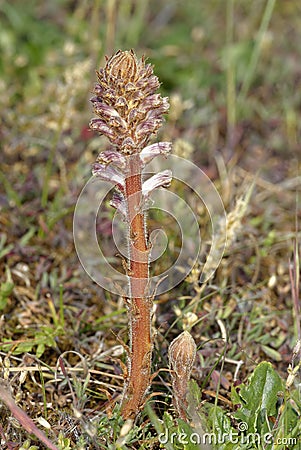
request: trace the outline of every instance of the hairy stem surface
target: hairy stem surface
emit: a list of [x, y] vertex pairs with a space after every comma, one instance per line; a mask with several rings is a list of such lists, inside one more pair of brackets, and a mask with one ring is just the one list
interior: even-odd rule
[[129, 279], [131, 296], [128, 300], [130, 351], [128, 369], [128, 377], [124, 390], [122, 406], [122, 414], [124, 418], [135, 416], [139, 411], [143, 405], [146, 392], [150, 385], [151, 365], [152, 338], [151, 333], [151, 316], [152, 302], [148, 293], [149, 263], [149, 252], [145, 219], [145, 214], [142, 209], [142, 186], [141, 163], [138, 153], [129, 158], [128, 169], [128, 174], [125, 184], [125, 198], [127, 205], [129, 224]]

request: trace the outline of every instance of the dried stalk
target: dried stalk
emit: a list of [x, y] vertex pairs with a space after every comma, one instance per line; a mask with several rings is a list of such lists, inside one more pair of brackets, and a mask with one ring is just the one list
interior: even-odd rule
[[41, 442], [43, 442], [46, 447], [51, 450], [59, 450], [57, 446], [52, 443], [46, 436], [44, 432], [37, 428], [37, 427], [31, 418], [18, 406], [16, 404], [9, 391], [9, 387], [3, 386], [1, 380], [0, 389], [0, 398], [6, 405], [9, 409], [13, 415], [19, 422], [24, 429], [30, 434], [34, 434]]
[[121, 410], [124, 418], [135, 417], [143, 407], [151, 376], [151, 359], [153, 343], [151, 329], [152, 298], [148, 291], [149, 281], [149, 246], [145, 213], [149, 195], [156, 187], [167, 187], [171, 181], [171, 172], [167, 170], [154, 175], [143, 183], [142, 176], [145, 165], [160, 154], [167, 155], [171, 148], [170, 142], [159, 143], [146, 146], [151, 135], [157, 132], [169, 107], [168, 100], [155, 93], [159, 86], [158, 78], [154, 75], [151, 65], [145, 63], [144, 59], [138, 60], [132, 51], [119, 51], [106, 61], [106, 66], [97, 73], [99, 81], [94, 90], [96, 96], [92, 98], [94, 110], [99, 117], [90, 121], [90, 127], [108, 137], [114, 148], [101, 153], [93, 167], [93, 174], [116, 185], [116, 190], [111, 203], [123, 216], [128, 226], [128, 251], [127, 273], [129, 280], [129, 296], [126, 300], [129, 320], [129, 338], [128, 371], [124, 389]]

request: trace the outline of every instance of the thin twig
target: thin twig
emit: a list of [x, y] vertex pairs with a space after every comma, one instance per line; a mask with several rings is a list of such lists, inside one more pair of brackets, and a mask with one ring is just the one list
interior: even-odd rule
[[0, 385], [0, 399], [4, 402], [11, 412], [15, 418], [19, 421], [22, 426], [28, 433], [33, 434], [51, 450], [59, 450], [46, 436], [41, 430], [37, 428], [32, 419], [19, 407], [16, 404], [9, 392], [8, 389]]

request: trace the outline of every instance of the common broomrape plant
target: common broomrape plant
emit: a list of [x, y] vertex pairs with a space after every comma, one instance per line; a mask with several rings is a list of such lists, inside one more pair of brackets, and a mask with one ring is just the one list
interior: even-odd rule
[[188, 404], [187, 398], [188, 386], [193, 366], [195, 360], [197, 347], [193, 338], [189, 332], [185, 330], [170, 343], [168, 353], [169, 363], [171, 371], [171, 380], [173, 396], [173, 404], [180, 418], [187, 420], [188, 418], [187, 414]]
[[107, 137], [112, 145], [111, 149], [101, 152], [92, 168], [93, 175], [115, 184], [115, 190], [111, 203], [122, 215], [127, 224], [128, 254], [126, 268], [129, 284], [129, 295], [125, 298], [129, 321], [129, 341], [127, 374], [123, 394], [121, 408], [123, 418], [134, 418], [142, 408], [151, 382], [151, 364], [153, 341], [151, 327], [152, 305], [152, 295], [149, 288], [149, 262], [151, 246], [148, 237], [146, 218], [147, 201], [152, 191], [159, 187], [168, 187], [172, 178], [171, 171], [167, 170], [158, 173], [143, 181], [143, 170], [145, 165], [158, 155], [169, 155], [172, 146], [168, 141], [148, 145], [150, 137], [157, 132], [163, 121], [163, 116], [169, 109], [168, 99], [156, 93], [160, 84], [150, 64], [146, 64], [144, 58], [138, 59], [133, 51], [119, 51], [107, 59], [104, 67], [97, 72], [98, 81], [94, 89], [95, 96], [91, 99], [97, 118], [91, 119], [90, 128], [99, 132]]

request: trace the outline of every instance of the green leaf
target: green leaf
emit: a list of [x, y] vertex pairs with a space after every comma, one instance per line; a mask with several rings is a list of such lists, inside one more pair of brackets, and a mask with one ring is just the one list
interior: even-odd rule
[[248, 433], [267, 433], [269, 430], [269, 417], [275, 417], [276, 419], [277, 411], [276, 405], [278, 398], [278, 393], [283, 391], [284, 388], [283, 383], [280, 377], [269, 362], [261, 362], [256, 368], [254, 372], [250, 377], [248, 385], [240, 385], [237, 392], [232, 392], [232, 400], [235, 405], [240, 405], [240, 407], [234, 415], [235, 418], [245, 423], [247, 427]]
[[268, 346], [262, 344], [261, 347], [261, 348], [263, 351], [267, 356], [275, 361], [279, 362], [282, 361], [282, 357], [280, 353], [276, 350]]
[[6, 271], [6, 281], [0, 285], [0, 311], [4, 309], [6, 307], [8, 298], [11, 294], [13, 290], [14, 286], [9, 268], [7, 266]]
[[26, 246], [30, 240], [34, 235], [36, 231], [36, 227], [34, 226], [30, 226], [29, 230], [24, 234], [20, 240], [20, 245], [22, 246]]
[[226, 412], [220, 407], [214, 404], [206, 403], [203, 408], [207, 413], [208, 420], [207, 423], [207, 430], [203, 437], [203, 441], [212, 448], [218, 450], [242, 450], [242, 446], [238, 439], [238, 431], [231, 426], [231, 422]]
[[27, 340], [29, 341], [26, 341], [19, 343], [15, 349], [13, 350], [13, 354], [16, 355], [24, 353], [31, 352], [34, 346], [35, 346], [35, 342], [31, 340]]
[[[187, 450], [186, 443], [188, 443], [188, 433], [192, 434], [191, 433], [191, 428], [183, 421], [179, 420], [178, 424], [168, 412], [164, 412], [163, 419], [163, 423], [158, 418], [155, 413], [152, 409], [148, 403], [146, 406], [146, 410], [152, 423], [154, 426], [158, 435], [158, 439], [160, 444], [160, 448], [163, 448], [167, 450]], [[186, 426], [190, 429], [186, 431]], [[195, 447], [190, 450], [195, 449]]]
[[7, 304], [7, 298], [5, 297], [0, 296], [0, 311], [5, 309], [5, 308]]
[[36, 354], [37, 358], [40, 358], [44, 352], [45, 350], [45, 345], [44, 343], [40, 343], [40, 345], [39, 343], [36, 350]]
[[178, 431], [179, 442], [183, 445], [183, 449], [186, 450], [199, 450], [200, 448], [199, 444], [200, 444], [202, 440], [202, 436], [201, 436], [186, 422], [180, 419], [178, 419], [178, 425], [179, 433]]
[[209, 412], [208, 420], [209, 419], [211, 424], [211, 428], [213, 429], [222, 435], [230, 433], [231, 427], [230, 419], [229, 419], [224, 411], [220, 407], [216, 406], [213, 405]]

